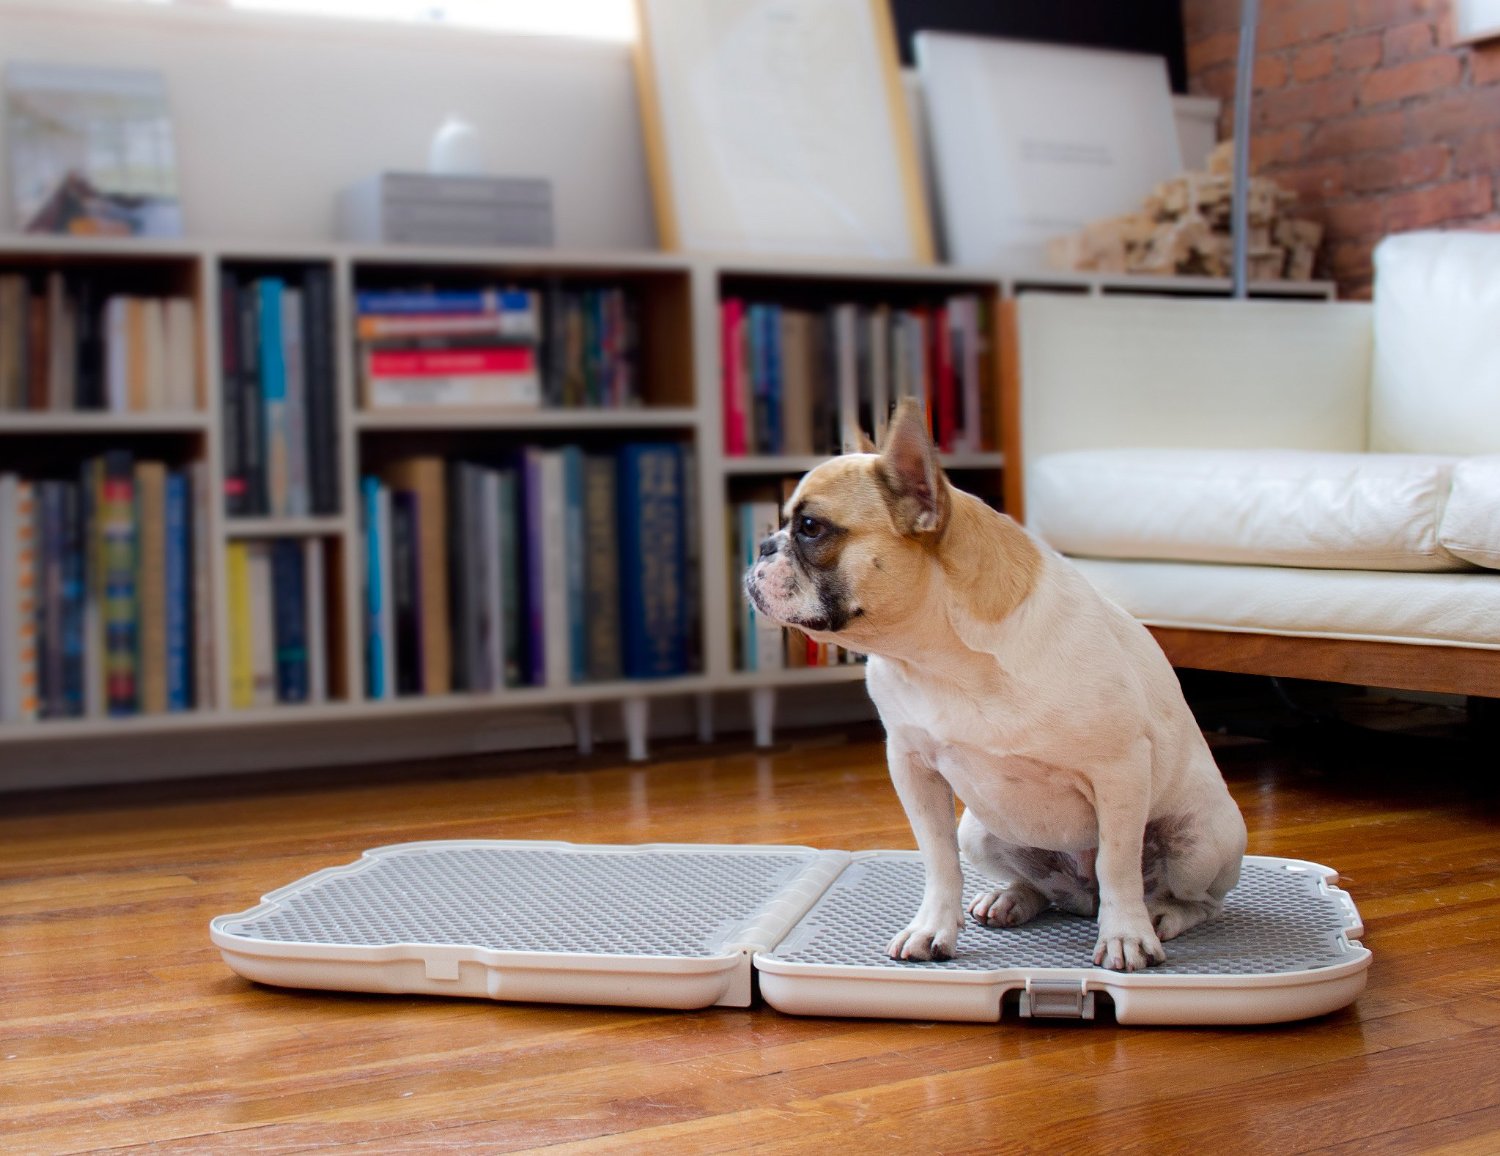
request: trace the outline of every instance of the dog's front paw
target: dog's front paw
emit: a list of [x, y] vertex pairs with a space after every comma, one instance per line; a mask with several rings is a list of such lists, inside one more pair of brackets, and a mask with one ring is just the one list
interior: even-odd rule
[[1148, 916], [1138, 920], [1108, 920], [1101, 918], [1099, 935], [1093, 957], [1094, 964], [1118, 971], [1137, 971], [1166, 961], [1166, 954]]
[[907, 927], [892, 939], [887, 950], [891, 959], [908, 961], [949, 960], [955, 955], [957, 936], [963, 925], [962, 915], [931, 915], [923, 908]]

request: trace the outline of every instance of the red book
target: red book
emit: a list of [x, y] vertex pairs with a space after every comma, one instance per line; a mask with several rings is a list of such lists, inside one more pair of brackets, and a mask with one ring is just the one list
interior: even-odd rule
[[369, 353], [368, 369], [371, 377], [436, 377], [531, 373], [536, 370], [535, 352], [531, 346], [518, 345], [487, 348], [475, 348], [420, 350], [374, 350]]
[[740, 345], [743, 323], [743, 301], [731, 298], [721, 302], [721, 350], [725, 454], [740, 456], [747, 454], [744, 384], [740, 379], [741, 373]]

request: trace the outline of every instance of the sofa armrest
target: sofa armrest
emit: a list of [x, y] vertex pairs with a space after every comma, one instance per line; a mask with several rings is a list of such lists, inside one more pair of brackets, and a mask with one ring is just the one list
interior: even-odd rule
[[1016, 311], [1022, 498], [1027, 464], [1039, 456], [1066, 450], [1145, 447], [1249, 449], [1275, 448], [1346, 452], [1365, 451], [1372, 348], [1371, 309], [1368, 304], [1075, 296], [1035, 293], [1021, 297]]

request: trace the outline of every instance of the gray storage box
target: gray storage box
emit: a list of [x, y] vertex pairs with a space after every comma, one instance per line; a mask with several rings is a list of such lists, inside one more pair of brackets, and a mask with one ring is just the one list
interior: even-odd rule
[[554, 240], [551, 185], [547, 179], [390, 172], [370, 177], [343, 191], [338, 205], [338, 231], [341, 239], [358, 242], [515, 247], [550, 247]]

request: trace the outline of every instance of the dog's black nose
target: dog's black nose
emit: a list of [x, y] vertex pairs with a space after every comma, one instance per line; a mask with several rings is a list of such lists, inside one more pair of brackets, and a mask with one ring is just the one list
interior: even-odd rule
[[759, 557], [763, 559], [775, 554], [778, 548], [776, 543], [775, 536], [769, 536], [762, 541], [759, 548]]

